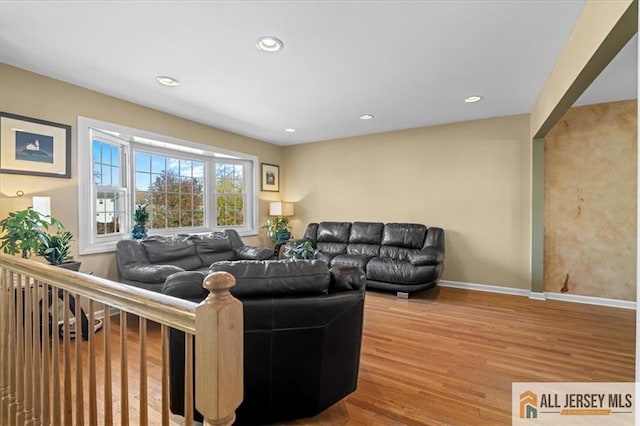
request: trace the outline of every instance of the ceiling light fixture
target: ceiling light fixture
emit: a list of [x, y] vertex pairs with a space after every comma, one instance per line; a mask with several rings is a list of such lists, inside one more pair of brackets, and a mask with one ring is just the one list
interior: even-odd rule
[[298, 130], [294, 128], [287, 128], [286, 127], [285, 132], [292, 133], [294, 133]]
[[180, 85], [180, 82], [174, 78], [166, 76], [159, 76], [155, 78], [159, 83], [165, 86], [172, 87], [176, 87]]
[[470, 96], [464, 99], [466, 100], [463, 100], [467, 103], [474, 103], [479, 101], [483, 99], [483, 97], [481, 96]]
[[370, 120], [374, 118], [375, 117], [371, 114], [364, 114], [359, 117], [362, 120]]
[[256, 47], [260, 50], [267, 52], [276, 52], [282, 49], [284, 46], [283, 42], [277, 38], [272, 36], [264, 36], [257, 39], [256, 43]]

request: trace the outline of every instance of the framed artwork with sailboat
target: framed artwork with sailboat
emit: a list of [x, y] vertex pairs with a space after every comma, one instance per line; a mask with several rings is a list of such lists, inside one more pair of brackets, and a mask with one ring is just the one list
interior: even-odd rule
[[4, 112], [0, 112], [0, 173], [7, 173], [49, 177], [66, 178], [71, 178], [71, 126], [38, 119]]

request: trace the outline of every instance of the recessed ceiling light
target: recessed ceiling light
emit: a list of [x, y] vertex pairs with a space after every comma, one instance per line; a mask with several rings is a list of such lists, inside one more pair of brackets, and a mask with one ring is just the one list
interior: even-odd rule
[[364, 114], [359, 117], [362, 120], [370, 120], [374, 118], [375, 117], [371, 114]]
[[285, 132], [291, 133], [295, 133], [297, 129], [293, 128], [287, 128], [286, 127]]
[[272, 36], [264, 36], [257, 39], [256, 43], [256, 47], [261, 50], [268, 52], [276, 52], [282, 49], [284, 46], [283, 42], [277, 38]]
[[483, 97], [481, 96], [470, 96], [464, 99], [466, 100], [463, 100], [467, 103], [472, 103], [477, 102], [483, 99]]
[[174, 78], [166, 76], [160, 76], [156, 77], [156, 79], [160, 84], [171, 87], [175, 87], [180, 85], [180, 82]]

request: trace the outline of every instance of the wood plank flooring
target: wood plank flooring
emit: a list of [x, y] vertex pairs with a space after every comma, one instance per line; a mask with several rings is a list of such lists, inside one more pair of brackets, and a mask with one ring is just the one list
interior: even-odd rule
[[[390, 294], [368, 292], [366, 298], [364, 332], [358, 390], [316, 417], [285, 423], [315, 425], [511, 425], [511, 384], [515, 381], [633, 381], [635, 364], [635, 311], [555, 301], [537, 301], [522, 297], [437, 287], [405, 300]], [[159, 424], [159, 404], [161, 392], [160, 357], [160, 326], [149, 322], [147, 355], [149, 374], [150, 425]], [[132, 411], [139, 398], [137, 378], [137, 319], [129, 316], [127, 333], [130, 365], [129, 386]], [[118, 318], [112, 317], [112, 350], [118, 350]], [[118, 420], [119, 392], [114, 386], [114, 417]], [[181, 417], [172, 415], [172, 424], [181, 424]], [[114, 362], [114, 381], [118, 380], [116, 362]], [[136, 414], [132, 413], [131, 424], [136, 424]], [[102, 330], [95, 335], [102, 339]]]
[[403, 300], [387, 294], [367, 292], [364, 334], [358, 390], [344, 400], [312, 419], [305, 419], [289, 424], [364, 425], [511, 425], [511, 382], [566, 381], [633, 381], [635, 364], [635, 311], [555, 301], [537, 301], [522, 297], [440, 287]]

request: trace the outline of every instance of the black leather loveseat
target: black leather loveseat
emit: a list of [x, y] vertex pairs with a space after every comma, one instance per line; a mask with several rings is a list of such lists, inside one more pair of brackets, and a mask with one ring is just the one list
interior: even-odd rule
[[231, 229], [226, 231], [203, 234], [160, 236], [151, 236], [141, 241], [129, 239], [119, 241], [116, 246], [116, 251], [118, 278], [120, 282], [150, 290], [160, 292], [166, 278], [172, 274], [185, 271], [206, 271], [213, 262], [233, 260], [261, 260], [273, 258], [273, 249], [246, 246], [237, 232]]
[[[243, 302], [244, 336], [244, 399], [237, 411], [237, 423], [265, 424], [277, 421], [313, 416], [335, 403], [356, 389], [362, 336], [365, 278], [361, 270], [355, 267], [329, 268], [322, 261], [252, 261], [220, 262], [212, 265], [210, 271], [227, 271], [236, 277], [236, 285], [230, 292]], [[173, 413], [182, 415], [184, 411], [184, 333], [172, 329], [170, 336], [170, 406]], [[163, 293], [199, 303], [209, 293], [201, 287], [205, 274], [200, 272], [183, 272], [169, 276], [163, 288]]]
[[442, 274], [445, 251], [444, 229], [436, 227], [427, 227], [421, 224], [402, 223], [350, 222], [321, 222], [308, 225], [303, 239], [310, 240], [318, 251], [317, 258], [324, 261], [331, 267], [338, 266], [358, 266], [366, 272], [367, 287], [397, 292], [398, 296], [405, 296], [409, 293], [430, 288], [436, 286]]

